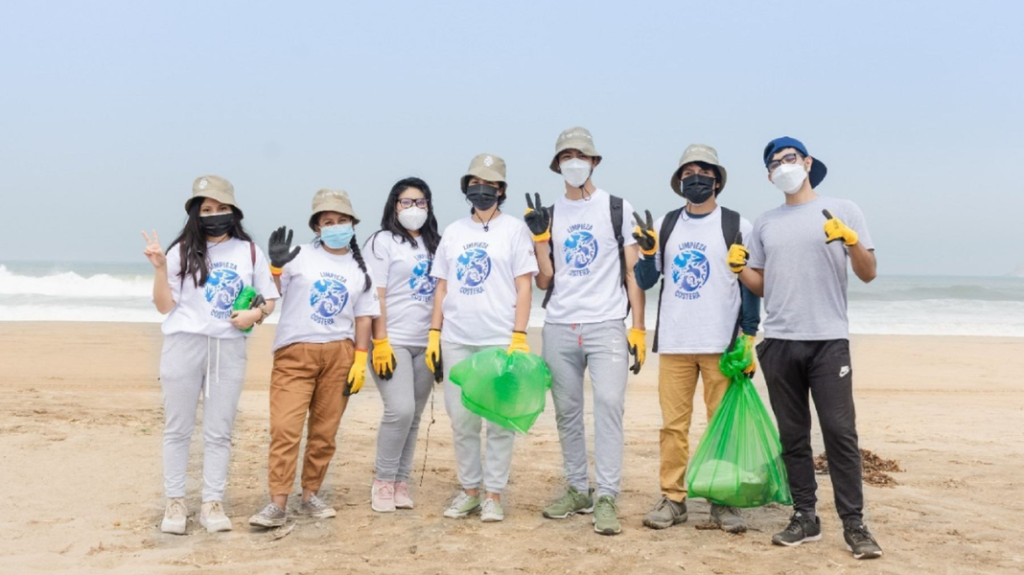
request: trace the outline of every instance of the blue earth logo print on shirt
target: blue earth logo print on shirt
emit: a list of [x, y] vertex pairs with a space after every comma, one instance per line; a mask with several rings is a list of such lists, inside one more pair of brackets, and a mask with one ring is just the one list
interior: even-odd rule
[[237, 266], [228, 262], [216, 262], [211, 265], [211, 269], [204, 288], [204, 294], [206, 301], [212, 304], [211, 316], [220, 319], [229, 319], [233, 309], [234, 302], [245, 286], [241, 277], [237, 272]]
[[681, 299], [698, 299], [700, 296], [699, 289], [705, 285], [710, 276], [710, 263], [705, 254], [707, 250], [706, 245], [696, 242], [686, 242], [680, 246], [680, 253], [672, 260], [672, 280], [678, 287], [674, 295]]
[[345, 284], [346, 279], [342, 276], [326, 272], [321, 272], [321, 279], [312, 284], [310, 291], [310, 305], [313, 311], [311, 318], [314, 322], [324, 325], [333, 325], [335, 317], [343, 311], [349, 299], [349, 293]]
[[483, 293], [484, 289], [482, 285], [491, 273], [491, 260], [486, 250], [488, 244], [484, 242], [473, 242], [465, 246], [466, 251], [457, 258], [456, 278], [464, 285], [460, 289], [460, 293], [468, 295]]
[[409, 281], [409, 286], [412, 291], [411, 297], [416, 301], [427, 302], [431, 301], [436, 288], [437, 278], [431, 277], [430, 274], [432, 267], [432, 259], [428, 256], [421, 254], [417, 256], [418, 262], [412, 271]]
[[589, 224], [577, 224], [569, 228], [569, 234], [564, 243], [564, 256], [565, 264], [569, 266], [569, 276], [583, 276], [590, 273], [589, 266], [597, 257], [599, 245], [596, 238], [591, 232], [593, 226]]

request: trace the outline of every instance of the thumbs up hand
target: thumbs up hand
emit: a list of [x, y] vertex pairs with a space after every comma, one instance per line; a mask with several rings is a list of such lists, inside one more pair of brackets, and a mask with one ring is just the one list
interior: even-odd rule
[[824, 230], [826, 237], [826, 243], [831, 243], [838, 240], [842, 240], [846, 246], [852, 246], [857, 244], [859, 240], [858, 234], [853, 230], [847, 226], [840, 220], [832, 215], [826, 208], [823, 213], [827, 221], [824, 225]]

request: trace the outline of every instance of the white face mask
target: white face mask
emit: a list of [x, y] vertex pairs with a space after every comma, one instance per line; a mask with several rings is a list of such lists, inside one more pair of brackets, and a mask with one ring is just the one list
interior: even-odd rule
[[793, 164], [783, 164], [777, 167], [771, 174], [773, 184], [780, 190], [787, 194], [793, 194], [799, 191], [808, 175], [802, 162]]
[[411, 206], [398, 212], [397, 218], [402, 226], [411, 231], [417, 231], [424, 225], [428, 217], [427, 210], [415, 206]]
[[560, 163], [559, 165], [561, 173], [569, 185], [575, 187], [582, 187], [590, 176], [592, 171], [592, 163], [578, 158], [573, 158]]

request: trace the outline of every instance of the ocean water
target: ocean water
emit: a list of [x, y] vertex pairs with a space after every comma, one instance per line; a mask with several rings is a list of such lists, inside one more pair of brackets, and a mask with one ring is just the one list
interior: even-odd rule
[[[882, 276], [867, 286], [851, 278], [849, 313], [852, 334], [957, 335], [978, 335], [1024, 337], [1024, 277], [1005, 277]], [[0, 321], [67, 321], [160, 322], [162, 317], [151, 304], [152, 269], [146, 261], [138, 264], [27, 262], [0, 262]], [[542, 325], [544, 313], [540, 306], [543, 294], [538, 290], [535, 294], [530, 323], [534, 328]], [[653, 318], [656, 312], [655, 289], [648, 292], [647, 318]], [[267, 322], [276, 323], [276, 313]]]

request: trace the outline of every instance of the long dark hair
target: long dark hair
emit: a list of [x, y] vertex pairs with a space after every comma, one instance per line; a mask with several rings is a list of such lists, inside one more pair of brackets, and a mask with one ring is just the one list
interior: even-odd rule
[[[363, 292], [368, 292], [372, 284], [369, 273], [360, 249], [359, 244], [354, 234], [350, 241], [348, 248], [352, 254], [357, 263], [359, 268], [364, 274], [364, 283]], [[312, 242], [315, 247], [322, 247], [323, 243], [319, 232]]]
[[[207, 250], [207, 238], [203, 232], [200, 220], [200, 212], [204, 197], [197, 197], [192, 199], [188, 208], [188, 217], [182, 230], [176, 239], [168, 246], [167, 254], [174, 245], [179, 244], [180, 270], [178, 276], [183, 284], [186, 277], [191, 277], [194, 287], [204, 287], [209, 275], [209, 262]], [[234, 216], [234, 224], [227, 234], [231, 237], [247, 241], [253, 241], [240, 222], [243, 218], [242, 212], [233, 206], [229, 206]]]
[[419, 230], [421, 238], [428, 252], [431, 256], [435, 254], [440, 241], [440, 235], [433, 208], [432, 193], [428, 185], [424, 180], [414, 177], [407, 177], [394, 184], [387, 198], [381, 221], [381, 230], [374, 233], [370, 240], [372, 252], [374, 248], [377, 235], [382, 231], [390, 232], [399, 238], [399, 243], [409, 242], [413, 248], [418, 248], [418, 242], [398, 220], [398, 211], [396, 207], [400, 196], [407, 188], [415, 188], [421, 191], [428, 203], [427, 210], [427, 220]]

